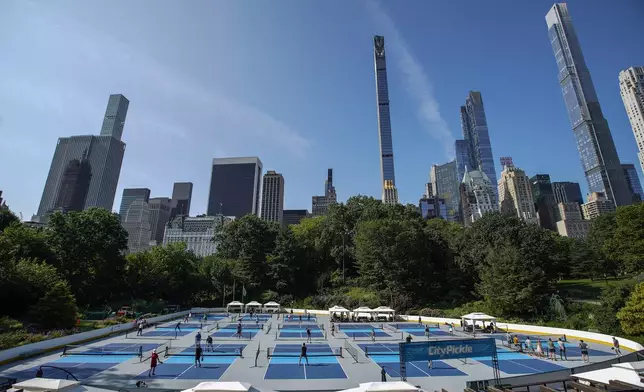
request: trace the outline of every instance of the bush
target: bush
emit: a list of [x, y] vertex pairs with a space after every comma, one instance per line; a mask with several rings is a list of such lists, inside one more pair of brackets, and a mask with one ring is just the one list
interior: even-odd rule
[[632, 335], [644, 335], [644, 283], [639, 283], [633, 290], [625, 305], [617, 314], [617, 318], [619, 319], [622, 330], [627, 334]]
[[426, 317], [444, 317], [444, 311], [439, 309], [426, 308], [422, 308], [418, 313], [418, 315]]
[[53, 287], [30, 309], [29, 314], [30, 318], [45, 328], [71, 328], [75, 326], [77, 315], [77, 309], [75, 300], [68, 285], [64, 282], [60, 281], [55, 283]]

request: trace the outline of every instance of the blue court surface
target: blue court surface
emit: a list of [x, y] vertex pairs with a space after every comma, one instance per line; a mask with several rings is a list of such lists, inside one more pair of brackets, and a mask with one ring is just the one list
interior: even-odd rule
[[240, 339], [251, 340], [259, 333], [260, 329], [256, 327], [257, 328], [243, 328], [241, 333], [241, 337], [238, 336], [236, 329], [222, 329], [218, 330], [210, 335], [211, 336], [216, 339], [229, 339], [233, 338], [236, 339]]
[[317, 320], [315, 316], [313, 315], [287, 315], [282, 319], [286, 322], [302, 322], [309, 321], [316, 322]]
[[258, 319], [259, 319], [260, 322], [264, 322], [271, 319], [273, 315], [265, 314], [253, 314], [252, 316], [248, 315], [243, 315], [237, 320], [246, 321], [254, 321]]
[[[392, 377], [399, 377], [400, 366], [399, 345], [396, 343], [372, 343], [370, 344], [359, 344], [360, 349], [369, 355], [370, 359], [380, 366], [385, 368], [388, 375]], [[428, 362], [424, 361], [414, 361], [406, 363], [406, 372], [408, 377], [420, 377], [465, 376], [467, 374], [458, 369], [453, 367], [442, 361], [433, 361], [430, 368]]]
[[[213, 321], [215, 321], [224, 319], [228, 317], [226, 314], [208, 314], [207, 317], [207, 321], [215, 320]], [[203, 320], [203, 314], [193, 314], [191, 318], [188, 320], [199, 321]]]
[[[566, 348], [566, 352], [568, 359], [573, 359], [577, 360], [581, 359], [581, 350], [578, 342], [566, 342], [564, 344]], [[607, 346], [596, 345], [607, 349], [607, 351], [598, 350], [589, 347], [588, 352], [590, 357], [603, 356], [614, 356], [614, 353], [609, 350]], [[548, 336], [539, 336], [543, 352], [547, 357], [547, 348]], [[523, 349], [527, 351], [528, 349], [525, 345], [525, 339], [529, 336], [520, 334], [516, 334], [521, 344], [523, 345]], [[533, 335], [530, 336], [532, 349], [534, 350], [537, 345], [537, 337]], [[557, 358], [559, 358], [559, 348], [557, 342], [558, 338], [552, 337], [553, 342], [555, 342], [556, 354]], [[498, 334], [494, 334], [497, 339], [502, 339], [504, 346], [508, 344], [504, 333], [502, 337]], [[515, 334], [510, 334], [514, 336]]]
[[[173, 327], [160, 327], [153, 330], [148, 331], [143, 333], [142, 337], [167, 337], [168, 339], [173, 338], [176, 336], [184, 336], [189, 334], [195, 331], [199, 330], [199, 328], [181, 328], [181, 330], [177, 330]], [[128, 336], [132, 338], [132, 335]]]
[[[530, 374], [561, 370], [566, 368], [553, 363], [555, 362], [528, 356], [524, 354], [508, 351], [504, 349], [498, 349], [499, 369], [508, 374]], [[485, 357], [473, 357], [472, 359], [491, 367], [492, 367], [492, 362], [491, 358]]]
[[[136, 358], [138, 356], [130, 353], [138, 352], [138, 348], [142, 346], [144, 353], [153, 350], [159, 346], [156, 344], [135, 344], [114, 343], [103, 346], [80, 346], [72, 350], [68, 350], [69, 353], [73, 352], [73, 355], [66, 355], [55, 361], [46, 363], [43, 365], [43, 378], [66, 379], [68, 375], [67, 371], [74, 375], [77, 379], [81, 380], [94, 376], [100, 372], [126, 361]], [[29, 369], [18, 372], [11, 375], [19, 380], [31, 379], [35, 377], [37, 371], [40, 366], [36, 366]], [[117, 354], [122, 351], [125, 354]], [[98, 354], [100, 351], [103, 355]], [[107, 355], [108, 352], [112, 354]]]
[[333, 349], [327, 344], [313, 344], [307, 345], [308, 365], [303, 357], [302, 364], [298, 364], [301, 349], [301, 345], [297, 344], [277, 344], [273, 350], [273, 357], [271, 357], [264, 379], [342, 379], [347, 377], [342, 367], [333, 354]]
[[[418, 324], [411, 324], [409, 325], [399, 325], [399, 330], [411, 335], [414, 336], [425, 337], [425, 327], [418, 327]], [[439, 328], [429, 328], [430, 337], [435, 336], [450, 336], [449, 332], [443, 331]]]
[[392, 336], [379, 327], [368, 324], [339, 324], [338, 329], [342, 332], [348, 337], [356, 339], [357, 338], [371, 338], [372, 331], [374, 332], [376, 337], [385, 338], [392, 338]]
[[[209, 351], [204, 350], [204, 356], [201, 362], [202, 367], [195, 367], [194, 346], [186, 348], [181, 351], [166, 358], [161, 358], [162, 363], [158, 364], [154, 376], [148, 376], [147, 370], [140, 374], [134, 379], [210, 379], [214, 380], [220, 378], [239, 356], [236, 354], [246, 346], [242, 344], [215, 344], [213, 348], [217, 355], [209, 355]], [[149, 359], [147, 363], [149, 366]]]

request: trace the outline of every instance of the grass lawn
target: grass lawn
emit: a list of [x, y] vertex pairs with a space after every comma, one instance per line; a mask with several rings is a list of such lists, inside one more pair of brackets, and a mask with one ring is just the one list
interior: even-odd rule
[[597, 300], [599, 299], [603, 288], [611, 285], [624, 284], [629, 283], [633, 284], [638, 283], [636, 279], [629, 277], [623, 278], [609, 278], [606, 280], [576, 279], [578, 280], [562, 280], [557, 283], [557, 288], [560, 292], [563, 298], [567, 297], [569, 298], [576, 299]]

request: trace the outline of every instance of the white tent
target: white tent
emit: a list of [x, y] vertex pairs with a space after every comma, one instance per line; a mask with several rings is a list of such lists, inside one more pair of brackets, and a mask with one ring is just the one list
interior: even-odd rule
[[349, 310], [343, 307], [335, 305], [331, 308], [329, 308], [329, 315], [332, 317], [339, 315], [342, 316], [344, 315], [348, 318], [350, 314]]
[[638, 362], [633, 362], [613, 364], [611, 367], [592, 371], [574, 374], [571, 376], [575, 379], [605, 386], [620, 384], [621, 389], [625, 388], [624, 383], [630, 386], [644, 389], [644, 383], [641, 376], [638, 374], [644, 371], [644, 361], [640, 361]]
[[271, 302], [268, 302], [263, 305], [263, 309], [265, 313], [279, 313], [280, 309], [280, 304], [273, 301], [269, 301]]
[[256, 301], [251, 301], [245, 305], [245, 312], [249, 313], [248, 312], [252, 309], [254, 311], [260, 310], [260, 312], [262, 308], [262, 304]]
[[391, 382], [379, 382], [361, 383], [359, 387], [340, 391], [341, 392], [413, 392], [420, 391], [420, 389], [409, 383], [401, 381], [393, 381]]
[[384, 306], [380, 306], [376, 308], [375, 307], [374, 312], [377, 312], [377, 317], [380, 318], [386, 318], [392, 317], [392, 319], [395, 315], [395, 311], [392, 309], [388, 307]]
[[184, 392], [241, 392], [256, 391], [250, 384], [246, 383], [238, 382], [229, 382], [219, 381], [217, 382], [202, 382], [192, 388], [181, 391]]
[[486, 320], [487, 322], [496, 321], [496, 317], [491, 316], [484, 313], [474, 312], [475, 313], [470, 313], [461, 317], [461, 320], [469, 325], [473, 325], [475, 326], [480, 324], [484, 329]]
[[362, 306], [353, 310], [353, 315], [357, 318], [369, 318], [375, 311], [369, 308], [369, 307]]
[[244, 308], [244, 304], [241, 302], [237, 301], [233, 301], [227, 304], [227, 306], [226, 311], [230, 313], [240, 313], [242, 312]]
[[34, 378], [19, 383], [13, 384], [13, 388], [17, 390], [22, 390], [25, 392], [58, 391], [70, 391], [75, 389], [81, 384], [77, 381], [53, 379], [39, 378]]

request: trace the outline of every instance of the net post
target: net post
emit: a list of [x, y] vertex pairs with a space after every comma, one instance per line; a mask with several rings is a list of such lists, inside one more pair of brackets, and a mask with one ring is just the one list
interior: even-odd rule
[[141, 346], [143, 345], [139, 346], [138, 353], [139, 358], [142, 359], [143, 355], [143, 346]]
[[344, 348], [340, 347], [339, 348], [340, 357], [343, 358], [343, 349]]
[[365, 351], [365, 356], [368, 357], [369, 357], [368, 348], [368, 346], [365, 346], [364, 353]]
[[271, 348], [269, 347], [267, 347], [267, 359], [270, 358], [270, 354]]
[[165, 355], [164, 353], [165, 358], [169, 357], [169, 348], [166, 344], [165, 351]]
[[67, 347], [68, 347], [66, 344], [63, 348], [63, 352], [62, 352], [61, 356], [65, 356], [67, 351]]

